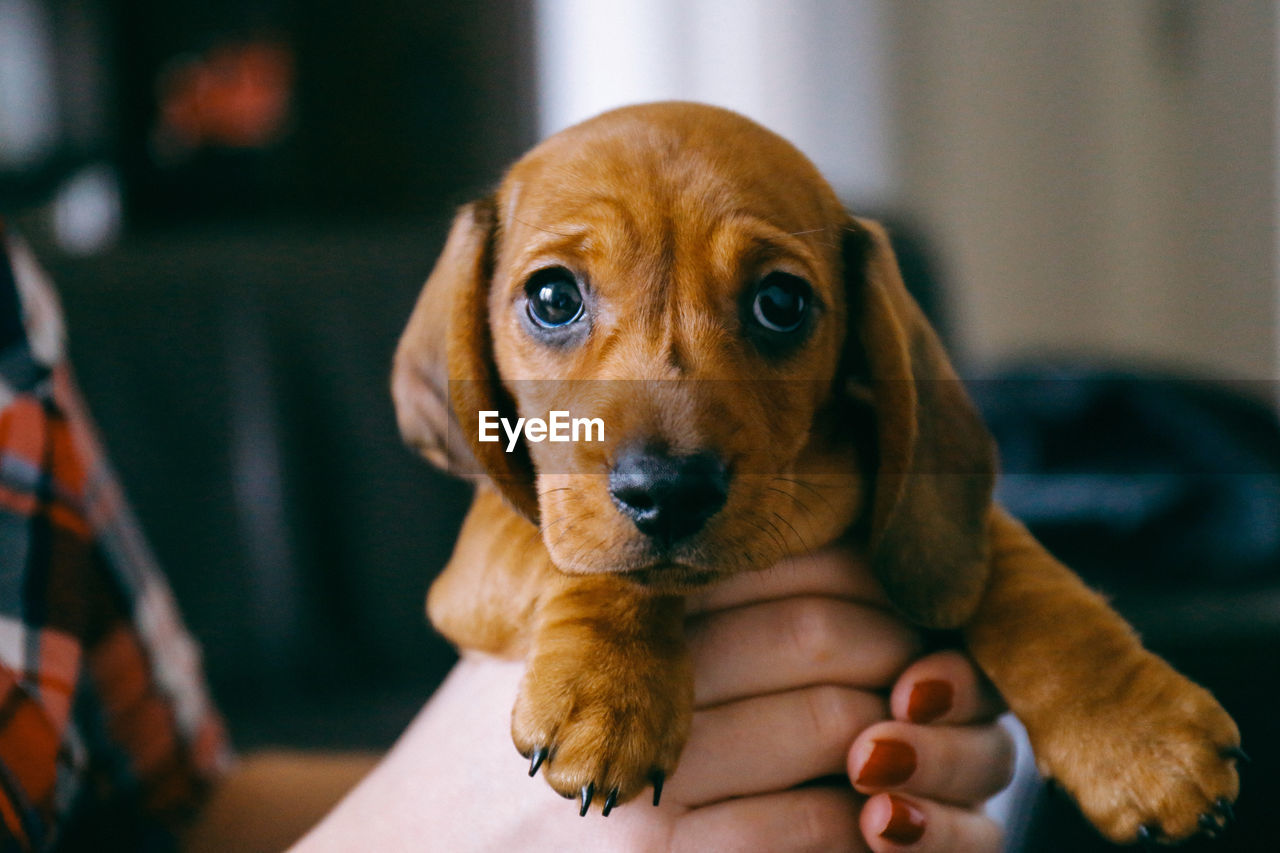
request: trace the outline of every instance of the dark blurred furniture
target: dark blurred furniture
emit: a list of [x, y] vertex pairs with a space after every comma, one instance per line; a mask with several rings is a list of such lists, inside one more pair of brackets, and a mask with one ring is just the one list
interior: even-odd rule
[[395, 227], [217, 235], [204, 232], [138, 241], [106, 257], [53, 265], [66, 310], [74, 365], [112, 457], [192, 628], [204, 646], [208, 671], [238, 743], [376, 747], [389, 745], [453, 661], [452, 650], [428, 628], [423, 610], [426, 585], [447, 559], [468, 494], [466, 485], [436, 472], [400, 445], [388, 389], [390, 359], [396, 340], [443, 238], [445, 221]]
[[[1243, 788], [1235, 810], [1240, 820], [1216, 841], [1198, 839], [1181, 849], [1228, 852], [1280, 850], [1280, 829], [1271, 826], [1266, 804], [1280, 797], [1280, 781], [1270, 769], [1280, 765], [1280, 735], [1272, 710], [1280, 699], [1274, 655], [1280, 647], [1280, 435], [1274, 382], [1208, 382], [1130, 367], [1122, 369], [1074, 359], [1018, 366], [970, 385], [1001, 447], [1003, 475], [997, 496], [1056, 554], [1107, 595], [1141, 632], [1147, 645], [1211, 691], [1236, 719], [1254, 764], [1242, 767]], [[1021, 849], [1028, 851], [1101, 851], [1112, 850], [1079, 816], [1073, 804], [1056, 791], [1043, 790]]]

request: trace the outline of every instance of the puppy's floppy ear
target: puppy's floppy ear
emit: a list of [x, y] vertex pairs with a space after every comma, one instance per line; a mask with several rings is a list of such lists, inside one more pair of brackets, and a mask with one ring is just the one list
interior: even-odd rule
[[932, 328], [903, 284], [894, 252], [881, 225], [868, 220], [853, 219], [844, 239], [845, 276], [850, 310], [846, 363], [860, 365], [870, 383], [876, 413], [878, 458], [870, 520], [870, 543], [873, 568], [895, 605], [914, 621], [932, 628], [954, 628], [967, 622], [978, 605], [986, 585], [988, 569], [986, 518], [990, 507], [996, 462], [992, 439], [974, 409]]
[[515, 509], [536, 522], [538, 511], [531, 464], [523, 445], [507, 454], [505, 441], [479, 442], [478, 412], [498, 411], [502, 417], [514, 418], [514, 405], [501, 386], [492, 355], [492, 342], [487, 307], [496, 216], [490, 199], [465, 205], [456, 215], [443, 250], [417, 302], [395, 353], [391, 387], [403, 440], [436, 465], [461, 477], [488, 476]]

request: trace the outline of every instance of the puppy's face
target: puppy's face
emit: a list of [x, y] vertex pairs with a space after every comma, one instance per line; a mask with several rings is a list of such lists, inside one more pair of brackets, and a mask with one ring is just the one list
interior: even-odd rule
[[640, 109], [589, 123], [549, 139], [512, 168], [498, 195], [488, 311], [496, 371], [522, 418], [547, 418], [552, 410], [602, 422], [603, 440], [526, 442], [533, 465], [543, 539], [556, 565], [570, 573], [616, 572], [655, 589], [678, 591], [830, 541], [850, 523], [862, 501], [857, 461], [837, 377], [849, 320], [840, 243], [848, 220], [831, 189], [802, 155], [775, 135], [730, 113], [701, 110], [673, 121], [669, 104], [659, 120]]
[[[813, 166], [786, 141], [741, 116], [706, 105], [667, 103], [624, 108], [583, 123], [544, 142], [513, 167], [495, 198], [462, 207], [399, 343], [391, 381], [401, 433], [423, 456], [451, 471], [491, 481], [514, 511], [537, 522], [555, 565], [569, 573], [617, 572], [657, 591], [677, 592], [829, 542], [859, 518], [873, 568], [897, 607], [919, 623], [941, 628], [962, 625], [978, 605], [987, 577], [986, 531], [995, 463], [992, 444], [935, 335], [904, 285], [887, 235], [876, 223], [849, 217]], [[511, 453], [483, 436], [476, 419], [489, 411], [512, 417], [598, 421], [604, 434], [565, 443], [526, 441]]]

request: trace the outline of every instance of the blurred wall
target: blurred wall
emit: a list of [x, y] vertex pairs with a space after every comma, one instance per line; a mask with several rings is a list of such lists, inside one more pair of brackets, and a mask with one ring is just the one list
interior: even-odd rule
[[1069, 354], [1143, 362], [1226, 378], [1273, 378], [1280, 374], [1277, 280], [1277, 6], [1270, 0], [1063, 0], [891, 2], [887, 0], [696, 0], [537, 1], [540, 126], [545, 134], [613, 105], [679, 96], [727, 105], [762, 121], [800, 145], [856, 208], [896, 212], [931, 240], [947, 281], [961, 355], [977, 366], [1026, 355]]
[[1277, 6], [1270, 0], [1106, 0], [1025, 0], [1017, 4], [940, 1], [892, 4], [894, 117], [902, 167], [901, 202], [938, 242], [953, 274], [955, 311], [963, 349], [978, 362], [1047, 350], [1135, 357], [1222, 377], [1273, 378], [1280, 374], [1277, 352], [1276, 202]]
[[700, 100], [734, 109], [781, 133], [807, 153], [844, 195], [863, 205], [881, 205], [895, 196], [897, 180], [888, 122], [886, 5], [879, 0], [612, 0], [536, 0], [540, 127], [544, 136], [612, 107], [635, 102], [671, 99]]

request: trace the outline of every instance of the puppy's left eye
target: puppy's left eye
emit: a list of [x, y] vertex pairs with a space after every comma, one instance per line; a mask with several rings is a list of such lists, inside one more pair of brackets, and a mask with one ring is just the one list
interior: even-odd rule
[[788, 333], [797, 330], [803, 323], [811, 304], [811, 288], [804, 279], [784, 272], [774, 271], [765, 276], [757, 287], [752, 305], [752, 316], [759, 325], [773, 332]]
[[542, 328], [553, 329], [566, 326], [578, 320], [583, 315], [583, 298], [574, 275], [564, 267], [553, 267], [536, 272], [525, 285], [528, 314]]

